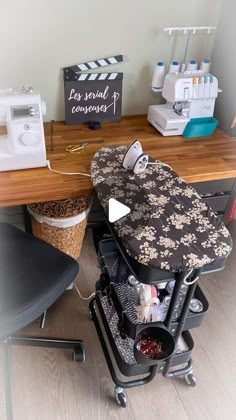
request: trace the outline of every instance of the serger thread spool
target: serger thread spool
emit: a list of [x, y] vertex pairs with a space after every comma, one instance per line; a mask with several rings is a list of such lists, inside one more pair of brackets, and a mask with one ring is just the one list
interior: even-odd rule
[[179, 73], [180, 69], [180, 63], [178, 61], [174, 61], [170, 64], [169, 73]]
[[194, 71], [198, 69], [198, 64], [196, 60], [190, 60], [187, 66], [187, 71]]
[[151, 85], [152, 89], [157, 91], [161, 89], [162, 89], [164, 83], [165, 71], [165, 66], [163, 62], [157, 62], [156, 66], [155, 66], [152, 80]]
[[209, 73], [210, 71], [210, 69], [211, 63], [209, 59], [206, 59], [202, 61], [200, 66], [200, 70], [204, 72], [205, 73]]

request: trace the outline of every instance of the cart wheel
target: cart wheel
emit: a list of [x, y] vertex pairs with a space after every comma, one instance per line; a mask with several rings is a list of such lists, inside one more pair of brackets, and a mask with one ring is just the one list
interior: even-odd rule
[[72, 360], [75, 362], [80, 363], [85, 361], [85, 353], [83, 348], [82, 345], [81, 346], [77, 346], [75, 347], [73, 352], [72, 355]]
[[117, 402], [119, 406], [122, 406], [120, 407], [126, 408], [128, 404], [128, 402], [126, 397], [124, 393], [123, 392], [123, 388], [122, 388], [116, 386], [114, 390], [114, 395]]
[[194, 387], [197, 385], [196, 377], [191, 373], [188, 374], [184, 376], [186, 377], [184, 377], [186, 382], [189, 386]]

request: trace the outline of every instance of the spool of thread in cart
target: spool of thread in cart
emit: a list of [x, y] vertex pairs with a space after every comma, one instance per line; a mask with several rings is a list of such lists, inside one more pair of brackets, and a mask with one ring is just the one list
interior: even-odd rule
[[165, 66], [163, 62], [157, 62], [157, 63], [155, 66], [152, 81], [151, 86], [153, 90], [158, 90], [162, 89], [164, 81], [165, 73]]
[[210, 71], [210, 69], [211, 63], [209, 59], [206, 59], [202, 61], [200, 66], [200, 70], [204, 72], [205, 73], [209, 73]]
[[198, 64], [196, 60], [193, 60], [189, 61], [189, 62], [187, 66], [187, 71], [194, 71], [198, 69]]
[[170, 64], [169, 73], [179, 73], [180, 69], [180, 63], [178, 61], [174, 61]]

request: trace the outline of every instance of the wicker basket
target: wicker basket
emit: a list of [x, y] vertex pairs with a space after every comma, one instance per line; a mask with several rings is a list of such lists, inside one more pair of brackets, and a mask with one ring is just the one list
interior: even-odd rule
[[85, 197], [81, 197], [77, 198], [72, 198], [65, 200], [45, 202], [32, 204], [27, 207], [31, 217], [33, 235], [47, 242], [76, 259], [79, 257], [81, 250], [87, 222], [87, 217], [91, 202], [89, 198]]

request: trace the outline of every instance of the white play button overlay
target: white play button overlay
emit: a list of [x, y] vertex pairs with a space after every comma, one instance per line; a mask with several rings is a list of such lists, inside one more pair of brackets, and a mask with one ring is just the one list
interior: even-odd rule
[[108, 218], [110, 223], [112, 223], [116, 221], [130, 213], [131, 209], [125, 205], [115, 199], [111, 198], [110, 200], [109, 198], [108, 209]]

